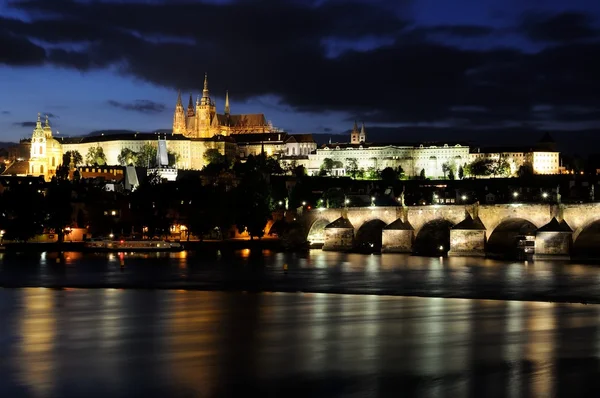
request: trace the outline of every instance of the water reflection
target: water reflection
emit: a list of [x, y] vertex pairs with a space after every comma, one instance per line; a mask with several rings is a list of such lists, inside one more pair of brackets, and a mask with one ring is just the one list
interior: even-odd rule
[[[18, 386], [25, 386], [30, 397], [130, 396], [133, 390], [140, 395], [195, 396], [221, 396], [261, 394], [283, 396], [310, 390], [310, 396], [371, 395], [433, 396], [507, 396], [512, 397], [585, 396], [599, 388], [600, 311], [597, 306], [526, 302], [318, 294], [255, 294], [199, 292], [180, 290], [167, 291], [18, 289], [0, 291], [0, 316], [7, 321], [0, 331], [0, 348], [4, 378], [0, 380], [0, 391], [17, 391]], [[5, 345], [18, 340], [15, 350]]]

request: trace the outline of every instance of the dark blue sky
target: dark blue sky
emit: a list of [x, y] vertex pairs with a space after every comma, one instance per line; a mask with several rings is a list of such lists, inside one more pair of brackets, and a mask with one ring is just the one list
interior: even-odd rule
[[48, 113], [60, 134], [76, 135], [104, 129], [127, 129], [146, 131], [171, 127], [177, 91], [200, 93], [204, 71], [208, 72], [211, 94], [222, 112], [224, 90], [229, 89], [232, 113], [263, 112], [274, 125], [292, 132], [335, 133], [347, 130], [355, 117], [371, 126], [432, 126], [484, 131], [489, 128], [528, 126], [537, 130], [600, 128], [600, 53], [599, 34], [600, 2], [588, 0], [369, 0], [362, 1], [314, 0], [147, 1], [0, 0], [0, 140], [14, 141], [30, 134], [37, 112]]

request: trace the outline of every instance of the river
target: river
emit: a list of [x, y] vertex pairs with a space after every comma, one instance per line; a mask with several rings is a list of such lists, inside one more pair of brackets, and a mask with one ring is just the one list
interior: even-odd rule
[[[0, 397], [183, 397], [266, 396], [299, 397], [577, 397], [600, 396], [600, 305], [535, 301], [537, 296], [556, 301], [598, 301], [599, 269], [592, 265], [551, 262], [515, 263], [463, 258], [425, 258], [397, 255], [368, 255], [315, 252], [304, 255], [240, 252], [217, 255], [178, 253], [158, 255], [85, 255], [67, 252], [58, 262], [55, 254], [4, 255], [0, 261], [0, 356]], [[258, 290], [284, 290], [289, 292], [269, 293]]]

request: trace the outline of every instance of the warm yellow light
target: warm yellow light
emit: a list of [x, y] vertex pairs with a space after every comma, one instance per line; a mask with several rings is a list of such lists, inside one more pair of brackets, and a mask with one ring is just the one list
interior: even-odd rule
[[111, 213], [114, 217], [117, 213], [114, 209]]

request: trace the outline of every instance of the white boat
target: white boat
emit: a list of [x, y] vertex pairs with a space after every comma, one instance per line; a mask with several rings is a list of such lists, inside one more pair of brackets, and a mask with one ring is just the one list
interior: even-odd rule
[[92, 239], [92, 240], [85, 242], [85, 248], [90, 251], [132, 252], [139, 251], [159, 252], [162, 251], [179, 251], [183, 250], [183, 246], [178, 242], [173, 242], [164, 240], [150, 239], [142, 239], [134, 240], [122, 239], [118, 240], [106, 239]]

